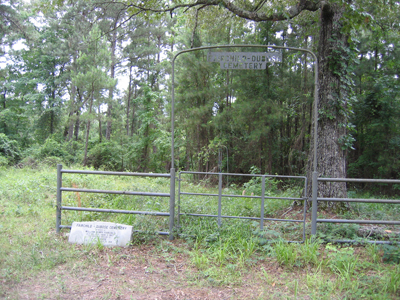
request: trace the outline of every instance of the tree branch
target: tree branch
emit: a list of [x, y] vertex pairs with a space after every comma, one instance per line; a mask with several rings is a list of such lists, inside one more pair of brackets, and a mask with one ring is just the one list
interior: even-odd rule
[[[321, 0], [299, 0], [295, 5], [288, 7], [284, 12], [267, 14], [259, 11], [260, 6], [251, 11], [240, 7], [229, 0], [195, 0], [193, 3], [181, 4], [169, 7], [168, 5], [164, 8], [160, 8], [148, 7], [144, 5], [133, 3], [125, 6], [128, 8], [133, 8], [138, 11], [134, 13], [148, 12], [161, 13], [170, 12], [171, 14], [176, 10], [182, 8], [187, 8], [187, 9], [199, 6], [203, 6], [201, 8], [208, 6], [222, 6], [239, 17], [258, 22], [263, 21], [275, 21], [291, 19], [297, 16], [303, 11], [315, 11], [321, 8]], [[261, 1], [258, 6], [264, 5], [266, 1]]]
[[193, 48], [194, 46], [194, 42], [196, 31], [198, 24], [198, 14], [200, 9], [197, 9], [195, 15], [195, 22], [194, 27], [192, 32], [191, 43], [191, 47], [189, 48]]

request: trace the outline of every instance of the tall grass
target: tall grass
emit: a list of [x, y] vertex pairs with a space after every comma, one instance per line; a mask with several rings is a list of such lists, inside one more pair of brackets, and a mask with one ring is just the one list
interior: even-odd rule
[[[260, 279], [269, 286], [283, 287], [274, 294], [265, 291], [265, 299], [273, 296], [321, 299], [373, 299], [378, 292], [385, 299], [400, 297], [400, 271], [397, 260], [383, 260], [387, 256], [397, 258], [398, 249], [375, 245], [364, 248], [344, 247], [337, 245], [325, 245], [315, 240], [308, 239], [303, 243], [288, 243], [283, 240], [301, 236], [301, 224], [270, 222], [265, 224], [265, 230], [259, 231], [259, 221], [236, 219], [224, 219], [220, 228], [215, 218], [182, 215], [179, 229], [175, 233], [180, 243], [174, 244], [154, 235], [155, 231], [168, 231], [168, 218], [164, 217], [63, 211], [62, 223], [67, 225], [75, 221], [101, 220], [133, 225], [135, 230], [142, 230], [142, 234], [135, 234], [132, 248], [141, 243], [151, 243], [157, 245], [154, 253], [173, 261], [173, 253], [184, 253], [191, 268], [196, 269], [186, 279], [189, 284], [215, 286], [242, 285], [245, 274], [257, 273]], [[83, 262], [89, 266], [95, 257], [89, 254], [94, 248], [101, 252], [101, 245], [78, 247], [68, 243], [65, 235], [68, 231], [63, 229], [61, 236], [55, 233], [56, 185], [56, 170], [47, 168], [31, 169], [10, 169], [0, 169], [0, 279], [7, 284], [0, 287], [0, 294], [8, 284], [16, 284], [39, 272], [54, 272], [57, 266], [75, 262], [77, 257], [83, 257]], [[63, 193], [63, 205], [131, 210], [168, 212], [169, 198], [79, 193]], [[93, 189], [157, 192], [169, 193], [169, 179], [160, 178], [115, 177], [88, 175], [63, 174], [63, 186]], [[255, 198], [240, 199], [226, 196], [223, 200], [223, 215], [260, 216], [260, 200]], [[187, 195], [181, 198], [181, 212], [216, 214], [218, 197]], [[266, 202], [266, 215], [281, 214], [291, 203], [279, 199]], [[217, 193], [216, 188], [186, 182], [185, 192]], [[243, 194], [242, 187], [227, 187], [223, 194]], [[267, 268], [277, 268], [274, 264], [279, 265], [283, 272], [279, 278]], [[294, 195], [294, 191], [274, 191], [280, 195]]]

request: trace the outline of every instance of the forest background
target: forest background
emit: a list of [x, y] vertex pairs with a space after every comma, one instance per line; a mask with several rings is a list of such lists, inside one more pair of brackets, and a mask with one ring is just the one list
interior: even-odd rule
[[[179, 50], [218, 44], [258, 44], [306, 48], [318, 53], [321, 49], [319, 27], [322, 10], [306, 10], [294, 18], [288, 16], [285, 20], [256, 22], [236, 16], [220, 5], [185, 5], [162, 14], [139, 8], [130, 2], [89, 0], [85, 1], [33, 1], [0, 1], [2, 21], [0, 28], [1, 67], [0, 72], [0, 166], [33, 165], [39, 162], [71, 164], [81, 164], [107, 170], [150, 172], [168, 172], [170, 167], [171, 128], [170, 119], [171, 89], [171, 57]], [[302, 175], [306, 174], [312, 133], [313, 67], [311, 58], [296, 52], [283, 52], [282, 62], [268, 65], [266, 70], [236, 73], [232, 70], [220, 70], [218, 64], [206, 63], [204, 52], [184, 55], [177, 65], [176, 111], [175, 134], [177, 168], [183, 170]], [[329, 1], [343, 7], [341, 32], [346, 37], [338, 52], [330, 53], [342, 70], [337, 76], [342, 78], [341, 85], [347, 92], [330, 101], [336, 112], [344, 121], [339, 124], [343, 129], [335, 140], [346, 160], [345, 170], [348, 177], [369, 178], [399, 178], [400, 162], [400, 105], [398, 89], [400, 67], [399, 42], [399, 1], [385, 0], [378, 3], [374, 1]], [[283, 12], [292, 1], [235, 1], [253, 12], [263, 9], [276, 13]], [[320, 108], [321, 118], [334, 119], [338, 117]], [[147, 1], [148, 7], [158, 10], [157, 2]], [[398, 191], [395, 185], [390, 192]]]

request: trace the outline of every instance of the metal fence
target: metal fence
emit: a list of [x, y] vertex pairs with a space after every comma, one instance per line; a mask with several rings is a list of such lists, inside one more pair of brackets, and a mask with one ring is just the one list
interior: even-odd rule
[[[384, 179], [365, 179], [343, 178], [319, 178], [314, 175], [313, 180], [312, 212], [311, 227], [311, 233], [314, 237], [317, 233], [317, 223], [340, 223], [363, 224], [392, 225], [400, 225], [400, 221], [391, 220], [360, 220], [338, 219], [321, 219], [317, 217], [318, 207], [318, 202], [341, 202], [347, 203], [351, 202], [356, 203], [371, 203], [394, 204], [392, 205], [400, 204], [400, 200], [384, 199], [376, 199], [354, 198], [325, 198], [317, 197], [318, 191], [318, 182], [337, 182], [370, 183], [390, 183], [399, 184], [400, 180]], [[393, 243], [390, 241], [365, 241], [369, 243], [386, 244]], [[355, 243], [355, 240], [336, 240], [333, 242], [344, 243]]]
[[[62, 210], [71, 211], [79, 211], [109, 213], [131, 214], [146, 215], [169, 217], [169, 232], [157, 232], [158, 234], [168, 235], [172, 241], [175, 228], [180, 227], [180, 222], [181, 216], [188, 216], [217, 218], [218, 227], [220, 227], [224, 218], [235, 219], [243, 219], [259, 221], [260, 232], [264, 230], [265, 222], [269, 221], [302, 223], [303, 227], [302, 232], [302, 243], [306, 238], [306, 229], [307, 223], [306, 219], [307, 207], [307, 178], [302, 176], [267, 175], [253, 174], [221, 173], [199, 172], [180, 172], [177, 179], [172, 169], [170, 174], [152, 173], [140, 173], [118, 172], [75, 170], [68, 170], [62, 169], [62, 165], [57, 165], [57, 191], [56, 228], [57, 234], [63, 228], [71, 228], [71, 225], [61, 225]], [[76, 174], [122, 176], [161, 177], [170, 178], [170, 193], [138, 192], [72, 188], [62, 187], [62, 173]], [[128, 195], [137, 196], [169, 197], [169, 212], [143, 211], [123, 210], [65, 206], [62, 205], [62, 192], [99, 193]], [[382, 199], [347, 198], [325, 198], [317, 197], [318, 189], [318, 182], [386, 183], [399, 184], [400, 180], [372, 179], [326, 178], [320, 178], [313, 176], [312, 212], [311, 219], [311, 236], [317, 236], [317, 223], [331, 223], [340, 224], [344, 223], [355, 224], [400, 225], [400, 221], [396, 220], [360, 220], [338, 219], [323, 219], [317, 217], [318, 211], [318, 202], [335, 202], [374, 203], [389, 204], [393, 205], [400, 204], [400, 200]], [[303, 216], [301, 220], [293, 219], [265, 218], [265, 202], [271, 199], [278, 199], [284, 201], [304, 201]], [[227, 194], [222, 194], [223, 176], [261, 178], [261, 195], [249, 195]], [[277, 197], [266, 196], [266, 178], [287, 179], [303, 180], [304, 188], [302, 197]], [[235, 216], [222, 214], [223, 202], [223, 198], [251, 198], [260, 200], [258, 216]], [[218, 176], [218, 193], [201, 193], [185, 192], [182, 187], [181, 183], [183, 174], [188, 174], [210, 176]], [[218, 208], [216, 214], [199, 214], [188, 212], [181, 212], [181, 206], [184, 196], [200, 196], [198, 197], [207, 196], [216, 197], [218, 202]], [[177, 207], [175, 207], [175, 180], [178, 179], [178, 196]], [[390, 241], [374, 241], [368, 240], [365, 242], [382, 244], [393, 243]], [[331, 242], [349, 243], [360, 242], [353, 240], [336, 240]], [[177, 216], [175, 225], [175, 209], [177, 209]]]

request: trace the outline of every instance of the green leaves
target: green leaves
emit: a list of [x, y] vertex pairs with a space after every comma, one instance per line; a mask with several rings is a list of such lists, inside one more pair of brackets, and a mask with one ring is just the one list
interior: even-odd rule
[[0, 156], [4, 157], [8, 160], [10, 164], [16, 163], [20, 158], [20, 150], [17, 141], [9, 139], [5, 134], [1, 133], [0, 134]]
[[379, 79], [374, 79], [375, 83], [371, 92], [364, 95], [355, 106], [355, 116], [353, 121], [356, 126], [357, 130], [355, 137], [357, 141], [356, 146], [362, 153], [349, 165], [349, 173], [353, 176], [365, 177], [396, 178], [399, 160], [400, 145], [398, 142], [400, 134], [399, 121], [400, 112], [399, 99], [397, 92], [397, 79], [389, 76], [386, 76]]
[[76, 85], [82, 92], [87, 94], [96, 93], [96, 97], [100, 97], [100, 91], [107, 89], [116, 84], [116, 80], [113, 79], [107, 74], [110, 62], [110, 55], [107, 44], [98, 27], [95, 25], [84, 40], [85, 47], [80, 51], [79, 56], [76, 62], [77, 67], [75, 72], [74, 69], [71, 74], [72, 83]]

